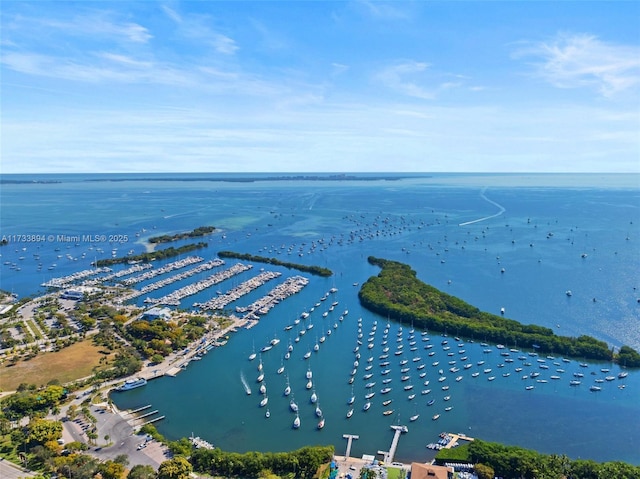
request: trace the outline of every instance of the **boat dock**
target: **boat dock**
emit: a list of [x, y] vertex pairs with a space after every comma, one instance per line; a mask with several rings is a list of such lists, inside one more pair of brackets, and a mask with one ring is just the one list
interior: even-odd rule
[[384, 462], [389, 463], [393, 462], [394, 457], [401, 434], [408, 432], [408, 427], [403, 425], [392, 425], [391, 428], [395, 431], [393, 439], [389, 451], [378, 451], [378, 454], [382, 454], [384, 457]]
[[[136, 429], [140, 428], [145, 425], [154, 423], [165, 418], [164, 415], [157, 416], [160, 410], [152, 410], [148, 412], [144, 412], [152, 408], [151, 403], [133, 410], [128, 410], [121, 413], [121, 417], [132, 427]], [[141, 412], [145, 413], [138, 415]]]
[[359, 435], [343, 434], [343, 438], [347, 439], [347, 446], [345, 454], [345, 460], [350, 457], [352, 442], [355, 438], [355, 440], [359, 439]]
[[472, 441], [475, 439], [473, 438], [460, 433], [456, 434], [450, 433], [445, 433], [449, 441], [443, 448], [445, 449], [449, 449], [458, 445], [460, 439], [461, 440], [468, 441]]
[[212, 444], [205, 440], [199, 437], [195, 437], [192, 435], [189, 439], [194, 447], [197, 449], [207, 449], [212, 450], [215, 448]]
[[143, 406], [133, 410], [127, 411], [126, 411], [122, 414], [129, 414], [133, 415], [134, 414], [150, 408], [153, 406], [150, 404], [147, 405]]
[[[204, 310], [215, 310], [224, 309], [227, 305], [236, 300], [249, 293], [268, 282], [280, 276], [282, 274], [278, 272], [262, 272], [223, 294], [203, 303], [195, 303], [194, 307]], [[253, 267], [250, 264], [248, 268]], [[244, 311], [236, 311], [240, 313]]]

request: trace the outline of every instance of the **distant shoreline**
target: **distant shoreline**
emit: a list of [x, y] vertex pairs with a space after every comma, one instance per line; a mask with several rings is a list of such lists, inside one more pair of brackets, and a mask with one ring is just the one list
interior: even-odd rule
[[[239, 176], [219, 177], [212, 177], [208, 176], [204, 177], [191, 176], [187, 177], [139, 177], [127, 178], [109, 177], [110, 174], [105, 173], [106, 178], [87, 178], [79, 181], [84, 182], [196, 182], [204, 181], [211, 182], [224, 182], [247, 183], [266, 181], [397, 181], [405, 179], [418, 177], [423, 178], [430, 178], [430, 175], [421, 175], [391, 176], [384, 175], [378, 176], [360, 176], [348, 174], [287, 175], [275, 176], [251, 176], [243, 177]], [[55, 184], [64, 183], [64, 180], [16, 180], [0, 178], [0, 184]]]

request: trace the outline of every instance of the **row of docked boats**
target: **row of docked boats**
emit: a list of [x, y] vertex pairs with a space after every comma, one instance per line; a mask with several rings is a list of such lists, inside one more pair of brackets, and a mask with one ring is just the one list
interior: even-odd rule
[[[279, 368], [276, 373], [280, 375], [286, 372], [285, 364], [294, 356], [294, 349], [302, 349], [298, 343], [308, 343], [308, 348], [302, 356], [302, 360], [309, 360], [313, 353], [319, 352], [321, 346], [338, 326], [338, 320], [332, 325], [327, 326], [326, 332], [320, 332], [321, 336], [316, 336], [315, 343], [311, 340], [303, 341], [310, 336], [306, 333], [312, 330], [314, 326], [312, 315], [316, 310], [316, 306], [304, 312], [291, 323], [287, 324], [284, 328], [290, 337]], [[281, 342], [276, 335], [256, 353], [255, 346], [248, 358], [250, 362], [258, 359], [258, 376], [256, 381], [260, 384], [259, 388], [262, 398], [258, 407], [265, 408], [268, 403], [264, 365], [261, 355], [277, 347]], [[315, 415], [318, 421], [316, 425], [317, 429], [323, 429], [326, 421], [320, 405], [319, 396], [315, 388], [312, 368], [309, 362], [304, 375], [305, 389], [309, 391], [309, 403], [313, 405]], [[295, 398], [291, 387], [289, 373], [285, 374], [286, 382], [282, 395], [289, 400], [288, 408], [295, 416], [292, 423], [292, 428], [297, 429], [301, 427], [301, 413], [299, 404]], [[332, 289], [323, 296], [316, 304], [320, 304], [328, 298], [331, 293], [335, 293], [338, 289]], [[339, 319], [340, 323], [348, 314], [348, 310], [344, 310]], [[332, 309], [338, 305], [338, 301], [334, 301], [330, 304]], [[266, 418], [272, 416], [268, 408], [265, 413]], [[250, 387], [246, 394], [251, 395]]]

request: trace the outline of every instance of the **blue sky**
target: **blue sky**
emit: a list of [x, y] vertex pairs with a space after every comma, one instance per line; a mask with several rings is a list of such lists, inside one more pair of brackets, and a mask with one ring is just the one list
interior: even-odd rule
[[1, 173], [61, 172], [282, 172], [286, 171], [509, 172], [640, 172], [640, 2], [628, 1], [510, 1], [394, 1], [319, 1], [71, 2], [3, 0], [1, 7]]

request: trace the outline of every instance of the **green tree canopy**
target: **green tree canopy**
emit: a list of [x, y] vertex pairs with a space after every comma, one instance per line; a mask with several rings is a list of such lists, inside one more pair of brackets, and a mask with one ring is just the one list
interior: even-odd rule
[[157, 479], [189, 479], [189, 476], [192, 471], [192, 466], [184, 457], [176, 457], [169, 460], [165, 461], [160, 465], [158, 470]]

